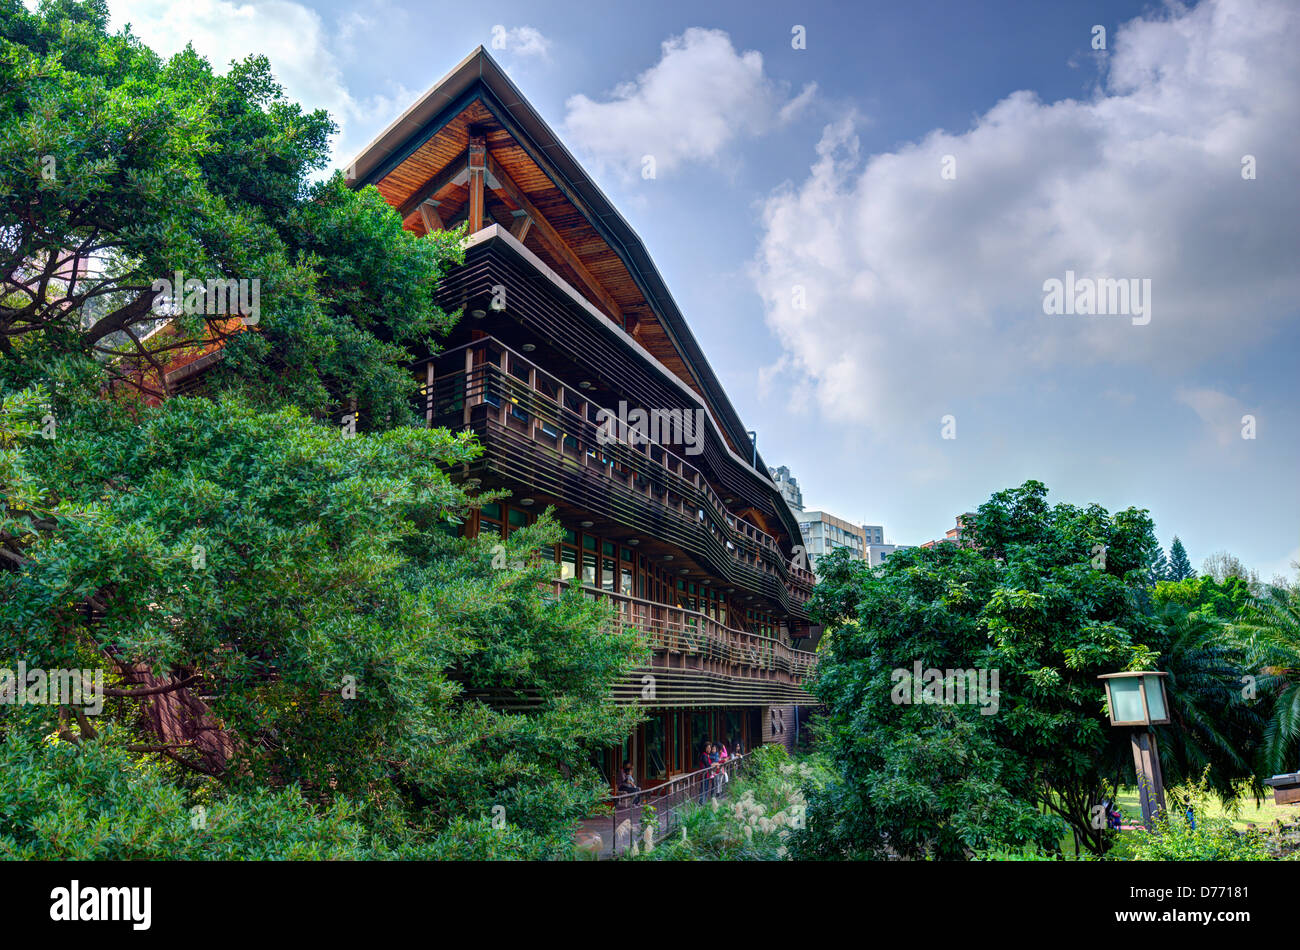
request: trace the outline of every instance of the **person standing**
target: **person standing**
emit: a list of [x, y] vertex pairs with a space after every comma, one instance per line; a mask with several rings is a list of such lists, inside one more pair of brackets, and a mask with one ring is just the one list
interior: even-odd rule
[[699, 762], [700, 772], [700, 802], [702, 805], [709, 792], [711, 781], [712, 757], [712, 743], [707, 741], [703, 745]]

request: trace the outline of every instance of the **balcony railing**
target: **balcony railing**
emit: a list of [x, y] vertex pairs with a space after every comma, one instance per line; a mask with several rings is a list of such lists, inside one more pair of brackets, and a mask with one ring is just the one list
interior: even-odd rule
[[[458, 429], [491, 418], [500, 431], [522, 435], [542, 451], [585, 467], [627, 491], [675, 511], [690, 525], [704, 529], [715, 543], [714, 555], [722, 554], [738, 568], [740, 577], [754, 591], [771, 595], [773, 583], [782, 586], [777, 599], [801, 605], [808, 600], [815, 580], [812, 574], [783, 553], [773, 537], [731, 513], [703, 475], [681, 457], [658, 443], [626, 439], [626, 432], [615, 431], [612, 439], [605, 425], [595, 422], [602, 407], [493, 338], [485, 338], [440, 355], [433, 362], [432, 382], [421, 390], [420, 403], [429, 425]], [[500, 365], [479, 356], [490, 352]], [[621, 426], [615, 414], [608, 414], [615, 426]]]
[[[621, 623], [634, 626], [645, 634], [660, 666], [671, 665], [670, 657], [690, 657], [702, 664], [701, 668], [735, 677], [754, 679], [782, 678], [800, 684], [816, 670], [817, 654], [798, 650], [775, 638], [730, 628], [702, 613], [675, 606], [651, 602], [619, 593], [588, 587], [581, 587], [589, 596], [610, 600]], [[555, 581], [556, 593], [570, 586], [567, 581]]]
[[640, 851], [650, 844], [656, 844], [678, 829], [683, 808], [724, 795], [728, 784], [743, 772], [749, 753], [731, 755], [725, 763], [672, 777], [661, 784], [635, 792], [616, 794], [609, 799], [606, 813], [583, 821], [577, 843], [580, 851], [601, 859], [616, 857], [629, 853], [634, 842]]

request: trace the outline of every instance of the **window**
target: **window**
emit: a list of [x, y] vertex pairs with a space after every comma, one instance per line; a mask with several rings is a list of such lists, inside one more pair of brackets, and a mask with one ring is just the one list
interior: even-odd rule
[[519, 528], [527, 526], [529, 522], [529, 516], [525, 511], [511, 507], [507, 513], [508, 534]]
[[667, 758], [668, 754], [667, 732], [665, 724], [666, 714], [659, 714], [649, 719], [645, 724], [645, 779], [653, 781], [666, 780], [668, 773]]
[[499, 537], [502, 535], [502, 506], [498, 503], [484, 504], [480, 509], [479, 524], [479, 535]]

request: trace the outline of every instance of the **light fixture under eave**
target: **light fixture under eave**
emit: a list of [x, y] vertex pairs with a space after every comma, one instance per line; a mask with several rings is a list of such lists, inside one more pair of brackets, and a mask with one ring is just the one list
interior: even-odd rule
[[523, 506], [527, 507], [532, 506], [536, 501], [532, 498], [522, 498], [519, 503]]
[[520, 349], [524, 352], [533, 352], [536, 348], [535, 344], [529, 343], [523, 343]]
[[663, 556], [664, 561], [672, 561], [674, 556], [670, 554], [668, 554]]
[[641, 539], [635, 538], [630, 538], [627, 542], [630, 546], [634, 546], [639, 545]]
[[486, 311], [482, 309], [474, 309], [470, 311], [470, 316], [474, 319], [483, 319], [486, 315]]
[[580, 526], [584, 528], [589, 528], [593, 527], [594, 522], [590, 521], [580, 521]]
[[593, 385], [590, 381], [579, 381], [579, 388], [586, 390], [592, 389]]

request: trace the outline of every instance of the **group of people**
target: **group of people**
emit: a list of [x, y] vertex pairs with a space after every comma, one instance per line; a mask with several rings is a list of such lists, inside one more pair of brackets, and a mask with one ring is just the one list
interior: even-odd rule
[[725, 738], [719, 741], [706, 741], [701, 750], [698, 767], [702, 772], [700, 786], [700, 799], [701, 803], [711, 796], [715, 797], [721, 794], [722, 787], [729, 779], [724, 767], [730, 757]]
[[[700, 788], [699, 799], [702, 804], [709, 797], [721, 795], [722, 787], [729, 779], [725, 766], [732, 755], [728, 750], [725, 737], [718, 741], [708, 740], [703, 744], [697, 766], [700, 773]], [[632, 762], [624, 760], [619, 778], [618, 790], [621, 795], [632, 796], [630, 803], [634, 805], [641, 804], [641, 789], [636, 782]]]

